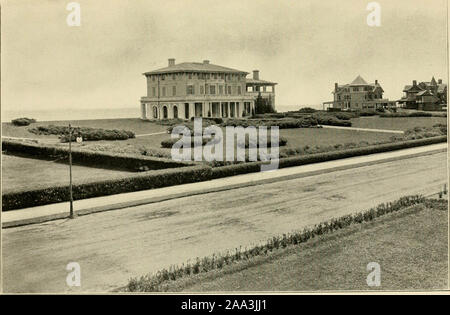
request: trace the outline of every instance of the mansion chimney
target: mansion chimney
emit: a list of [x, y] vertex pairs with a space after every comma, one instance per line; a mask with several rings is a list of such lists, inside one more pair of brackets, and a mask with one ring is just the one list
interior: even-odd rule
[[335, 92], [339, 91], [338, 90], [338, 83], [335, 83]]
[[168, 58], [168, 66], [170, 67], [175, 65], [175, 59], [174, 58], [170, 58], [169, 60]]
[[413, 80], [413, 86], [416, 86], [417, 85], [417, 81], [415, 80]]
[[203, 64], [209, 64], [209, 60], [203, 60]]
[[376, 78], [375, 83], [376, 86], [378, 84], [378, 80]]
[[253, 70], [253, 79], [255, 80], [259, 80], [259, 70]]
[[442, 84], [442, 79], [438, 79], [438, 84]]

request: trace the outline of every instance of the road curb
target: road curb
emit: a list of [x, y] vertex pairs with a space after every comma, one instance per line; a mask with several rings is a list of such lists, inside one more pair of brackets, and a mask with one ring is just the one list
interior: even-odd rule
[[[191, 196], [224, 191], [241, 188], [266, 184], [293, 179], [318, 175], [338, 171], [382, 163], [386, 163], [398, 160], [421, 156], [429, 155], [447, 151], [447, 147], [424, 152], [414, 153], [402, 156], [394, 157], [373, 161], [363, 162], [347, 165], [334, 167], [321, 170], [317, 170], [301, 173], [282, 176], [274, 178], [263, 179], [236, 184], [227, 185], [205, 189], [202, 189], [180, 193], [169, 194], [162, 196], [147, 198], [136, 200], [110, 204], [103, 206], [82, 209], [75, 211], [76, 216], [81, 216], [96, 213], [121, 209], [176, 199]], [[58, 213], [56, 214], [48, 215], [6, 222], [2, 222], [2, 228], [9, 228], [32, 224], [42, 223], [44, 222], [62, 219], [69, 219], [69, 213]], [[21, 211], [20, 210], [11, 210], [13, 211]]]

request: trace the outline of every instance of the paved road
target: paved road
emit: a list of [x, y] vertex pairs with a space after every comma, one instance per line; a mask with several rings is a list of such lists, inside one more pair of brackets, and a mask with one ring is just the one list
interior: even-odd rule
[[[447, 179], [446, 166], [447, 152], [435, 154], [328, 173], [320, 175], [188, 197], [120, 210], [98, 213], [80, 217], [75, 220], [60, 220], [3, 230], [3, 288], [5, 292], [54, 292], [77, 291], [106, 291], [125, 284], [130, 277], [152, 272], [170, 264], [183, 262], [190, 258], [201, 257], [215, 252], [253, 244], [276, 234], [292, 231], [323, 220], [366, 209], [379, 203], [395, 199], [408, 194], [436, 192]], [[66, 265], [70, 262], [78, 262], [81, 267], [81, 288], [71, 289], [66, 286]]]

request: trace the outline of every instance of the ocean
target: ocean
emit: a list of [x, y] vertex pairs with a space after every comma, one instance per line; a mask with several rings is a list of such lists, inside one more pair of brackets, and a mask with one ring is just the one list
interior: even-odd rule
[[[73, 120], [98, 119], [130, 118], [140, 118], [140, 109], [138, 105], [134, 107], [114, 108], [106, 108], [70, 109], [57, 109], [35, 110], [12, 110], [6, 109], [1, 111], [1, 122], [9, 122], [13, 119], [23, 117], [33, 118], [39, 121]], [[319, 109], [320, 106], [300, 105], [276, 105], [277, 112], [295, 111], [302, 107], [311, 107]]]
[[71, 120], [100, 119], [129, 118], [140, 118], [140, 110], [139, 105], [131, 108], [99, 108], [77, 109], [31, 110], [2, 110], [1, 121], [4, 122], [9, 122], [13, 119], [23, 117], [33, 118], [39, 121]]

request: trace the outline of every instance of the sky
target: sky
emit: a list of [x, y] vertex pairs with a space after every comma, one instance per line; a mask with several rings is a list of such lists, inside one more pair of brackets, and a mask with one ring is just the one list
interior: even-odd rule
[[146, 94], [145, 78], [142, 73], [167, 66], [167, 58], [175, 58], [177, 62], [200, 62], [206, 58], [212, 63], [249, 72], [259, 68], [261, 79], [276, 81], [276, 105], [319, 106], [322, 102], [331, 100], [335, 81], [341, 84], [349, 83], [359, 74], [368, 82], [379, 81], [385, 91], [385, 97], [395, 100], [401, 98], [403, 86], [414, 80], [429, 81], [434, 76], [447, 82], [447, 0], [379, 0], [381, 11], [381, 27], [369, 27], [366, 21], [369, 11], [365, 8], [370, 1], [354, 0], [225, 0], [132, 0], [79, 0], [81, 11], [81, 26], [69, 27], [66, 22], [68, 0], [1, 0], [1, 101], [2, 110], [53, 110], [103, 108], [139, 107], [139, 99]]

